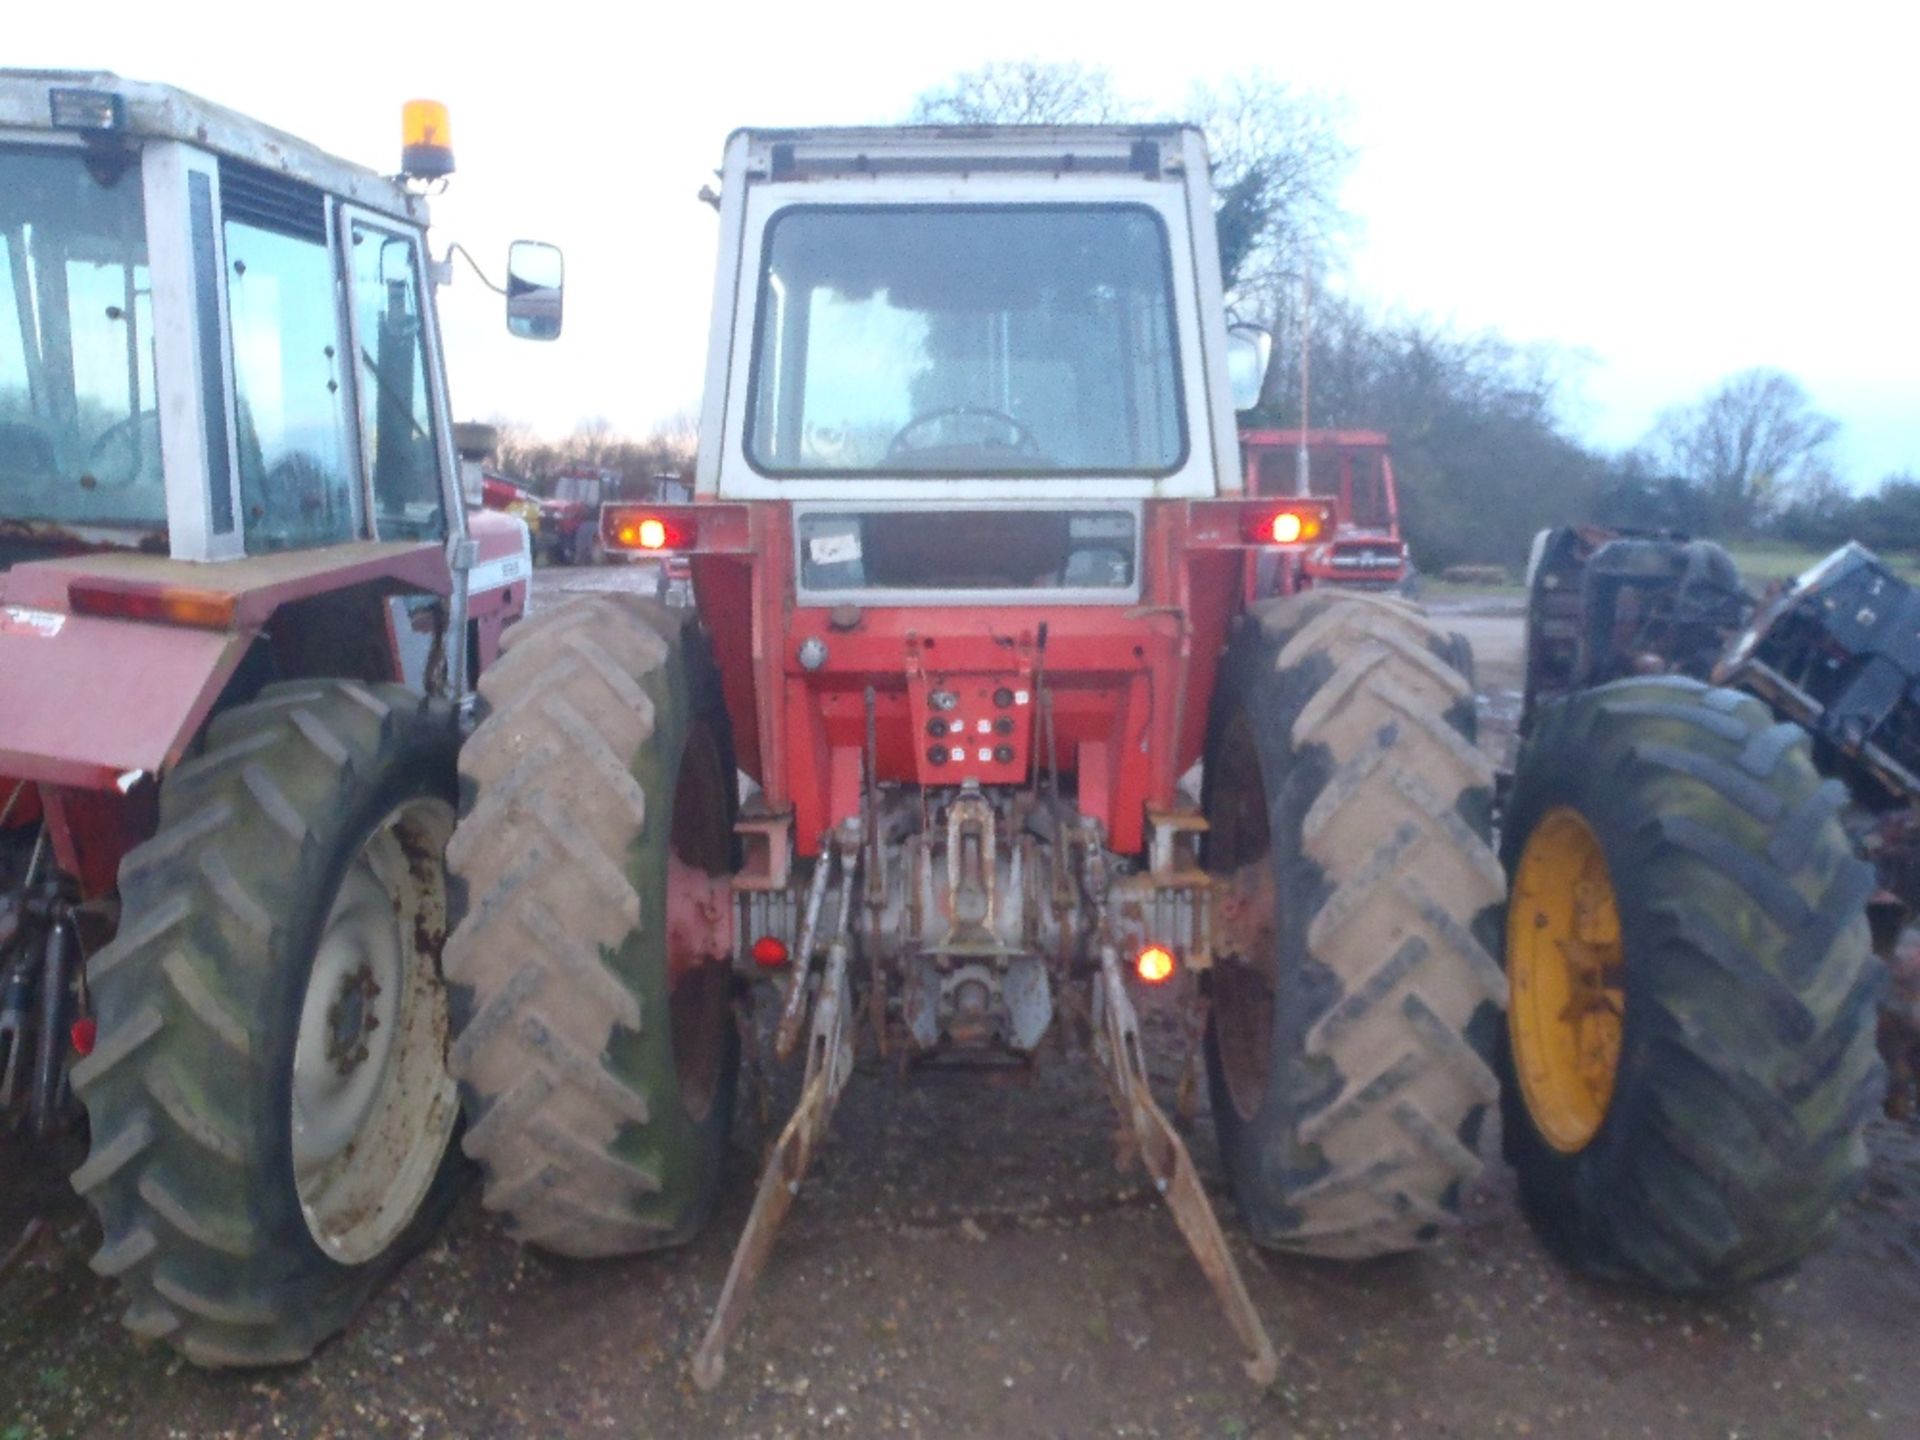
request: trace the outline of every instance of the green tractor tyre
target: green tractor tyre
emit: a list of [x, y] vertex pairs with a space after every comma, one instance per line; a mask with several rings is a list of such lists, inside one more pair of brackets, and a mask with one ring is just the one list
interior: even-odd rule
[[1818, 1244], [1861, 1181], [1867, 1160], [1862, 1129], [1884, 1086], [1873, 1030], [1882, 969], [1870, 952], [1865, 903], [1874, 883], [1837, 820], [1846, 792], [1815, 772], [1806, 735], [1749, 697], [1674, 677], [1623, 680], [1547, 703], [1520, 755], [1502, 837], [1511, 882], [1505, 953], [1511, 1002], [1502, 1057], [1504, 1141], [1529, 1219], [1550, 1248], [1579, 1269], [1683, 1294], [1738, 1289], [1789, 1270]]

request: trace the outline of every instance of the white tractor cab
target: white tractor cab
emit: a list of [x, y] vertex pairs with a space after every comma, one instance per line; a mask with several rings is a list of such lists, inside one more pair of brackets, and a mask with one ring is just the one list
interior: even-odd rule
[[[501, 518], [468, 528], [432, 290], [451, 274], [429, 254], [424, 183], [452, 172], [445, 107], [412, 101], [406, 111], [408, 173], [389, 178], [180, 90], [99, 73], [0, 71], [0, 573], [19, 562], [79, 552], [122, 552], [199, 563], [282, 556], [273, 576], [337, 565], [344, 545], [377, 570], [403, 548], [445, 547], [448, 594], [454, 629], [527, 570], [524, 538]], [[509, 260], [508, 323], [513, 334], [551, 340], [560, 330], [561, 259], [554, 247], [517, 241]], [[454, 646], [456, 690], [474, 659]]]
[[[452, 425], [433, 293], [449, 267], [430, 258], [423, 187], [452, 171], [444, 106], [408, 103], [405, 175], [387, 177], [180, 91], [97, 73], [0, 71], [0, 1124], [52, 1135], [85, 1112], [92, 1150], [72, 1180], [99, 1217], [105, 1241], [93, 1265], [123, 1287], [128, 1327], [212, 1366], [282, 1362], [309, 1353], [432, 1228], [455, 1192], [456, 1090], [446, 1065], [449, 1003], [438, 960], [449, 909], [444, 862], [470, 676], [493, 662], [504, 626], [524, 610], [531, 569], [526, 526], [507, 515], [467, 516], [460, 465], [468, 461], [477, 507], [485, 428]], [[509, 259], [508, 328], [532, 339], [559, 334], [561, 259], [553, 248], [520, 242]]]

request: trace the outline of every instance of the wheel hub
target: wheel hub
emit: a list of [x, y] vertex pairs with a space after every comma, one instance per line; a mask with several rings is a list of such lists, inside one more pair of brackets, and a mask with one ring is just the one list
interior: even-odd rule
[[1514, 880], [1508, 920], [1509, 1027], [1516, 1069], [1528, 1112], [1545, 1140], [1564, 1153], [1575, 1153], [1590, 1143], [1603, 1124], [1611, 1102], [1624, 1037], [1625, 971], [1617, 902], [1599, 839], [1577, 810], [1561, 806], [1549, 811], [1529, 834]]
[[328, 1011], [326, 1057], [341, 1077], [347, 1077], [370, 1056], [370, 1038], [380, 1027], [380, 1018], [373, 1010], [373, 1003], [383, 992], [370, 964], [364, 963], [342, 978], [337, 996]]

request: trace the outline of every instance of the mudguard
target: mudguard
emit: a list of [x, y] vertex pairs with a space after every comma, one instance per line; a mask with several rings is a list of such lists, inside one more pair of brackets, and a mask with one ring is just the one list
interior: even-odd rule
[[251, 642], [255, 630], [215, 631], [103, 618], [20, 605], [0, 604], [0, 776], [52, 785], [96, 790], [129, 789], [143, 775], [157, 775], [180, 757]]

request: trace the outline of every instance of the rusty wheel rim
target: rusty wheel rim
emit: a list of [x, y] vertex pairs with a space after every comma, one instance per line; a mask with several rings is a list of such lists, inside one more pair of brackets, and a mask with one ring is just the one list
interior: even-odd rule
[[398, 805], [379, 822], [349, 864], [323, 923], [303, 999], [292, 1062], [290, 1134], [295, 1190], [310, 1235], [323, 1252], [341, 1265], [363, 1264], [384, 1252], [412, 1220], [439, 1170], [458, 1114], [457, 1093], [445, 1066], [449, 1018], [437, 951], [447, 923], [442, 855], [454, 822], [453, 808], [437, 798], [417, 798]]

